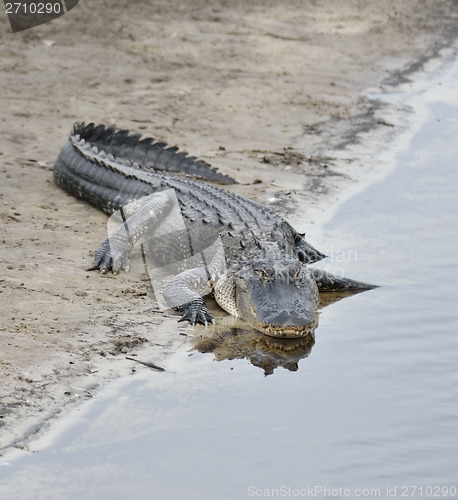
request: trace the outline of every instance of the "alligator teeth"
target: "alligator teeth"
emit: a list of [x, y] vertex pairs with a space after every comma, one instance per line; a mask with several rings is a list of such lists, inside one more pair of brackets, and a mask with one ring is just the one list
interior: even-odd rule
[[272, 337], [285, 338], [298, 338], [307, 336], [310, 333], [307, 331], [302, 331], [292, 328], [274, 328], [269, 325], [262, 325], [264, 330], [265, 334]]

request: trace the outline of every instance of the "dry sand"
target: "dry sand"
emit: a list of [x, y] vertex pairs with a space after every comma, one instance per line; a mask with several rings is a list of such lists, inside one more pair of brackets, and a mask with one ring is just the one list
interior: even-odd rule
[[[105, 237], [105, 215], [65, 194], [53, 184], [52, 166], [73, 122], [82, 120], [113, 124], [162, 139], [205, 159], [241, 182], [232, 189], [275, 207], [302, 231], [326, 213], [345, 189], [373, 176], [347, 149], [358, 141], [363, 148], [367, 131], [396, 134], [396, 123], [386, 119], [384, 107], [367, 99], [367, 89], [383, 91], [424, 73], [452, 47], [457, 35], [458, 5], [457, 1], [361, 0], [203, 1], [178, 1], [134, 2], [81, 0], [78, 6], [63, 17], [29, 31], [11, 34], [6, 16], [0, 16], [0, 110], [0, 218], [0, 297], [2, 317], [0, 328], [0, 454], [13, 447], [21, 447], [54, 416], [92, 394], [104, 380], [129, 374], [135, 366], [124, 357], [148, 349], [148, 359], [160, 365], [170, 351], [186, 342], [193, 329], [175, 326], [172, 313], [159, 311], [147, 279], [142, 273], [102, 277], [84, 270], [91, 265], [91, 253]], [[299, 213], [295, 208], [306, 201], [307, 210]], [[170, 328], [156, 329], [165, 319]]]

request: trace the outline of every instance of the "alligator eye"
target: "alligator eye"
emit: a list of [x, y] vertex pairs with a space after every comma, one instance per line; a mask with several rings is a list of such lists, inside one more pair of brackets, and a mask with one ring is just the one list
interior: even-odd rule
[[292, 267], [288, 270], [288, 272], [289, 276], [295, 280], [299, 279], [302, 269], [302, 265], [299, 264], [299, 265]]
[[269, 276], [268, 272], [264, 269], [256, 269], [255, 271], [258, 276], [262, 281], [267, 282], [269, 278]]

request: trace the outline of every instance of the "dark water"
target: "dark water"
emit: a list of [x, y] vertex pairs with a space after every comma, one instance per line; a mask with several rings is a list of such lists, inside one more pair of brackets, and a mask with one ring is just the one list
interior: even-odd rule
[[[139, 369], [140, 375], [111, 384], [99, 397], [77, 410], [57, 426], [43, 450], [0, 467], [0, 498], [5, 499], [126, 499], [238, 499], [267, 496], [334, 498], [352, 497], [388, 498], [388, 494], [413, 498], [458, 498], [458, 441], [458, 307], [457, 303], [458, 177], [458, 107], [452, 103], [430, 102], [427, 107], [429, 118], [403, 154], [396, 158], [396, 170], [387, 178], [347, 201], [322, 233], [323, 242], [332, 242], [333, 265], [349, 276], [383, 285], [378, 289], [346, 299], [323, 309], [314, 347], [305, 351], [296, 372], [279, 367], [268, 377], [245, 358], [216, 362], [213, 355], [179, 350], [167, 363], [165, 373]], [[252, 345], [251, 357], [255, 360], [260, 347]]]

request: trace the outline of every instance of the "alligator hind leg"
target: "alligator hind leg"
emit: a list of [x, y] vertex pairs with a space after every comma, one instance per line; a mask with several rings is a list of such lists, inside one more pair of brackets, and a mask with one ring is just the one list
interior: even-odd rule
[[316, 282], [320, 292], [345, 291], [361, 291], [368, 290], [378, 287], [375, 285], [369, 284], [353, 280], [348, 278], [336, 276], [321, 269], [315, 268], [309, 268]]
[[297, 255], [300, 261], [304, 263], [312, 263], [317, 262], [321, 260], [327, 256], [316, 249], [299, 235], [299, 233], [296, 233], [295, 238], [295, 243], [296, 247]]

